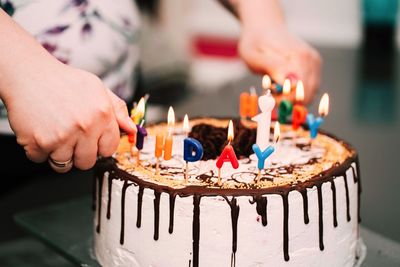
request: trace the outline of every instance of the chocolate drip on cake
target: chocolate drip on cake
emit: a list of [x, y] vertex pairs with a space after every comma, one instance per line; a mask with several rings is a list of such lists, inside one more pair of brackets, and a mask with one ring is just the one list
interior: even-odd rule
[[309, 223], [308, 206], [308, 200], [307, 189], [305, 188], [298, 191], [301, 193], [303, 199], [303, 203], [304, 223], [307, 224]]
[[124, 240], [125, 232], [124, 234], [125, 226], [125, 201], [126, 191], [128, 187], [132, 185], [132, 183], [129, 184], [127, 180], [125, 180], [122, 188], [121, 197], [121, 221], [120, 240], [120, 244], [122, 245], [124, 244]]
[[194, 205], [193, 214], [193, 225], [192, 229], [193, 245], [193, 267], [198, 267], [199, 265], [199, 250], [200, 230], [200, 206], [201, 196], [199, 195], [194, 195], [193, 198], [193, 207]]
[[137, 219], [136, 224], [137, 228], [140, 228], [141, 226], [142, 208], [143, 198], [144, 187], [143, 186], [139, 186], [138, 194], [137, 211]]
[[362, 192], [362, 186], [360, 172], [360, 167], [359, 160], [357, 157], [356, 162], [356, 167], [357, 175], [356, 173], [358, 184], [358, 196], [359, 194], [358, 201], [358, 205], [357, 203], [358, 209], [358, 220], [359, 224], [361, 222], [360, 209], [360, 196]]
[[98, 200], [97, 198], [98, 204], [97, 206], [98, 208], [97, 214], [98, 216], [96, 229], [97, 233], [100, 233], [101, 221], [101, 210], [102, 204], [101, 206], [102, 196], [102, 192], [104, 176], [104, 173], [102, 173], [97, 176], [98, 178]]
[[231, 213], [232, 233], [232, 246], [231, 263], [231, 267], [235, 267], [236, 265], [236, 260], [237, 242], [238, 222], [238, 220], [240, 209], [239, 205], [237, 203], [237, 199], [233, 196], [230, 201], [228, 197], [224, 197], [231, 209]]
[[168, 231], [171, 235], [173, 233], [174, 223], [174, 214], [175, 204], [176, 194], [172, 194], [172, 192], [169, 196], [169, 226]]
[[160, 200], [161, 192], [155, 191], [154, 192], [154, 197], [155, 195], [154, 202], [154, 240], [158, 240], [159, 236], [159, 223], [160, 205]]
[[267, 196], [254, 196], [252, 201], [249, 202], [252, 204], [256, 203], [256, 208], [257, 214], [261, 216], [262, 224], [264, 226], [268, 225], [267, 224], [267, 202], [268, 204]]
[[285, 261], [289, 261], [290, 257], [289, 256], [289, 228], [288, 230], [289, 224], [288, 222], [289, 218], [289, 209], [288, 196], [288, 192], [285, 192], [281, 194], [283, 203], [283, 247], [284, 257]]
[[109, 219], [110, 219], [111, 215], [111, 209], [112, 193], [112, 175], [110, 174], [108, 178], [108, 196], [107, 209], [106, 218]]
[[319, 222], [319, 247], [321, 251], [324, 250], [323, 231], [323, 208], [322, 189], [322, 184], [318, 184], [317, 187], [318, 202]]
[[336, 188], [335, 183], [333, 178], [333, 180], [329, 182], [331, 182], [332, 197], [333, 207], [333, 223], [334, 227], [336, 227], [338, 226], [337, 217], [337, 209], [336, 192]]
[[345, 172], [343, 176], [344, 180], [345, 188], [346, 204], [346, 216], [348, 223], [351, 219], [350, 212], [350, 208], [349, 191], [347, 177], [347, 173]]

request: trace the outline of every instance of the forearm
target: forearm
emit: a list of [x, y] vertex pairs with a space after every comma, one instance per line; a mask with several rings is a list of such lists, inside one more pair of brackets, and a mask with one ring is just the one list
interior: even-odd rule
[[[51, 56], [32, 36], [16, 23], [0, 8], [0, 98], [6, 102], [12, 93], [19, 93], [17, 92], [12, 92], [16, 84], [23, 74], [25, 79], [32, 79], [32, 81], [36, 80], [40, 75], [41, 69], [39, 65], [45, 62], [56, 62], [56, 59]], [[27, 75], [31, 77], [26, 77]]]
[[241, 22], [243, 27], [265, 27], [267, 23], [268, 25], [281, 26], [285, 24], [284, 15], [283, 11], [280, 4], [279, 0], [218, 0], [221, 4], [237, 17], [239, 18]]

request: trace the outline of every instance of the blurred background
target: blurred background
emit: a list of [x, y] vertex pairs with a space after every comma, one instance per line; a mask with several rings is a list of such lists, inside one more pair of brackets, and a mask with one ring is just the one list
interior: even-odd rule
[[[400, 143], [400, 35], [399, 0], [361, 0], [357, 1], [337, 0], [333, 1], [301, 0], [294, 1], [282, 0], [288, 25], [294, 32], [317, 48], [324, 60], [321, 89], [310, 109], [315, 112], [321, 93], [328, 92], [331, 98], [331, 111], [323, 128], [348, 141], [358, 150], [361, 164], [361, 175], [363, 186], [361, 205], [362, 209], [362, 225], [395, 241], [400, 243], [400, 215], [398, 207], [400, 203], [400, 176], [398, 171]], [[236, 46], [240, 33], [240, 23], [215, 0], [160, 0], [154, 1], [142, 0], [137, 2], [142, 11], [142, 19], [140, 71], [135, 97], [132, 101], [136, 101], [146, 93], [150, 94], [147, 122], [165, 120], [168, 106], [173, 105], [177, 116], [182, 117], [186, 112], [191, 116], [238, 116], [239, 94], [253, 85], [261, 93], [261, 76], [250, 73], [238, 55]], [[13, 245], [17, 248], [26, 235], [14, 223], [12, 217], [17, 212], [91, 194], [91, 171], [82, 172], [75, 170], [68, 174], [61, 175], [53, 173], [45, 164], [37, 165], [29, 163], [10, 132], [4, 120], [0, 126], [1, 169], [0, 204], [0, 261]]]

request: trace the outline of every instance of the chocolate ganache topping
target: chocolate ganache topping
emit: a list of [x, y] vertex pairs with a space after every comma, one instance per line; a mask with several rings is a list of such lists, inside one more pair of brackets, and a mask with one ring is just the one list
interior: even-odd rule
[[[216, 159], [221, 153], [224, 148], [227, 144], [227, 131], [228, 127], [218, 127], [208, 124], [203, 123], [193, 126], [189, 136], [198, 140], [203, 145], [204, 151], [203, 160]], [[253, 154], [252, 147], [256, 140], [256, 129], [244, 126], [241, 120], [234, 120], [234, 131], [235, 137], [231, 144], [233, 147], [237, 156], [239, 159], [248, 157]]]

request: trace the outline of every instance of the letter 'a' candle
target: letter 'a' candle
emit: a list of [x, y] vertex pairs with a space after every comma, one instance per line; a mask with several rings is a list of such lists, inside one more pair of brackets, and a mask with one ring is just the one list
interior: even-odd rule
[[221, 179], [221, 169], [224, 163], [226, 162], [230, 162], [233, 168], [236, 169], [239, 167], [239, 164], [235, 153], [232, 144], [231, 146], [231, 141], [232, 141], [234, 137], [233, 128], [233, 122], [229, 120], [228, 133], [228, 139], [229, 143], [225, 147], [221, 154], [217, 160], [216, 165], [218, 169], [218, 183], [221, 187], [222, 184]]

